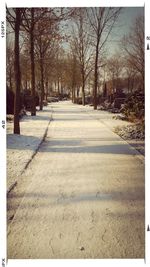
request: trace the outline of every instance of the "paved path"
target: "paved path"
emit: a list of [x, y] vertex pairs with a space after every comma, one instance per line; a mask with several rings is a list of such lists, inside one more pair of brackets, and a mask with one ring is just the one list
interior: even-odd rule
[[111, 131], [106, 125], [95, 119], [80, 106], [73, 105], [69, 102], [57, 103], [53, 105], [53, 119], [50, 124], [46, 140], [43, 144], [22, 178], [22, 184], [12, 192], [9, 201], [9, 211], [15, 209], [16, 203], [20, 202], [20, 205], [8, 226], [8, 258], [103, 258], [144, 258], [144, 166], [142, 161], [138, 157], [135, 150], [118, 136]]

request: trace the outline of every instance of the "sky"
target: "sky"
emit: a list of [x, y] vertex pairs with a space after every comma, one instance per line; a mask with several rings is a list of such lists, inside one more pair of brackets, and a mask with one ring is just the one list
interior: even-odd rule
[[[137, 17], [141, 15], [144, 16], [144, 7], [123, 7], [119, 17], [116, 23], [116, 25], [112, 31], [108, 39], [107, 43], [105, 47], [106, 52], [106, 56], [109, 57], [113, 56], [113, 54], [116, 54], [119, 49], [120, 41], [123, 37], [124, 35], [128, 35], [132, 26], [134, 25], [134, 22]], [[63, 48], [67, 51], [69, 48], [69, 44], [64, 42], [63, 44]], [[71, 32], [70, 21], [67, 28], [65, 28], [67, 34], [70, 30], [70, 34]], [[64, 24], [66, 24], [66, 22], [62, 22], [62, 26]]]
[[[122, 9], [122, 13], [121, 13], [119, 18], [118, 19], [116, 26], [112, 32], [112, 33], [109, 39], [110, 39], [109, 44], [108, 42], [107, 50], [110, 54], [110, 55], [114, 54], [118, 50], [119, 42], [123, 36], [129, 34], [130, 30], [131, 26], [132, 27], [135, 20], [137, 16], [142, 15], [144, 15], [144, 7], [125, 7]], [[110, 44], [111, 42], [111, 46]]]
[[[119, 43], [121, 39], [124, 35], [129, 33], [130, 29], [130, 28], [133, 24], [136, 17], [140, 15], [144, 15], [144, 7], [124, 7], [116, 23], [116, 27], [113, 30], [108, 40], [107, 47], [106, 46], [108, 57], [111, 56], [116, 53], [119, 48]], [[9, 40], [12, 39], [12, 35], [11, 34], [8, 36]], [[66, 47], [67, 49], [68, 44], [64, 44], [64, 48]]]

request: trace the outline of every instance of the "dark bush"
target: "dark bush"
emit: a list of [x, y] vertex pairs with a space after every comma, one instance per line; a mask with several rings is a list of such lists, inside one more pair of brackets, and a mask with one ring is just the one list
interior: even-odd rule
[[120, 109], [122, 104], [125, 102], [125, 98], [115, 98], [114, 100], [113, 107], [116, 108]]
[[[33, 98], [31, 94], [31, 90], [27, 89], [24, 89], [21, 94], [22, 104], [22, 106], [24, 106], [26, 110], [30, 110], [29, 111], [31, 110], [32, 102]], [[35, 103], [37, 107], [39, 104], [39, 97], [37, 92], [35, 92]]]
[[130, 94], [125, 101], [123, 108], [122, 107], [121, 111], [127, 118], [143, 119], [144, 117], [144, 94], [141, 93], [141, 95], [139, 92], [135, 92], [131, 94]]

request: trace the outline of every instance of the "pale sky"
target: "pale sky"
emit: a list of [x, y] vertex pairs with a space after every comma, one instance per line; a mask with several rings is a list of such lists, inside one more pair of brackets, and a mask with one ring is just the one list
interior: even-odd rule
[[[107, 55], [108, 57], [115, 53], [119, 48], [119, 43], [121, 39], [124, 35], [129, 33], [130, 29], [130, 28], [133, 24], [134, 21], [136, 17], [140, 15], [144, 15], [144, 7], [124, 7], [116, 23], [116, 27], [113, 30], [108, 40], [107, 45]], [[12, 36], [11, 34], [7, 36], [7, 38], [12, 39], [13, 34]], [[63, 44], [64, 48], [68, 48], [68, 44]], [[66, 30], [68, 31], [67, 27]]]
[[107, 52], [109, 49], [110, 54], [116, 53], [115, 52], [118, 48], [119, 42], [122, 37], [130, 32], [130, 28], [132, 27], [135, 20], [137, 16], [142, 15], [144, 16], [144, 7], [126, 7], [124, 8], [123, 8], [122, 12], [119, 17], [116, 25], [117, 25], [114, 29], [109, 39], [111, 39], [110, 40], [107, 46]]
[[[131, 26], [132, 27], [137, 16], [141, 15], [144, 16], [144, 7], [123, 7], [123, 8], [114, 28], [108, 39], [106, 46], [106, 53], [107, 57], [110, 57], [118, 51], [116, 50], [119, 50], [120, 41], [124, 35], [125, 35], [129, 34], [130, 30]], [[67, 34], [70, 29], [71, 31], [70, 24], [72, 22], [69, 22], [68, 25], [65, 30], [66, 30]], [[66, 50], [69, 48], [69, 44], [68, 43], [64, 43], [63, 46]], [[62, 26], [64, 24], [66, 24], [66, 22], [62, 22]]]

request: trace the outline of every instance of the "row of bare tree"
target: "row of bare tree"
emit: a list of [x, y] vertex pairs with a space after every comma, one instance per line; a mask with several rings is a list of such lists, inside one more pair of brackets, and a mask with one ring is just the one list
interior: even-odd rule
[[79, 61], [81, 73], [82, 87], [82, 102], [85, 106], [85, 87], [86, 81], [92, 71], [94, 72], [93, 96], [93, 101], [94, 109], [97, 109], [97, 97], [98, 79], [99, 69], [103, 64], [103, 49], [113, 28], [114, 27], [121, 10], [121, 8], [92, 7], [90, 8], [81, 8], [76, 11], [74, 18], [75, 25], [72, 32], [72, 52], [74, 56]]
[[142, 16], [137, 17], [130, 30], [129, 34], [124, 36], [120, 41], [119, 50], [117, 53], [110, 57], [109, 52], [105, 55], [105, 47], [107, 44], [108, 39], [113, 29], [116, 25], [117, 20], [122, 11], [122, 8], [110, 8], [100, 7], [98, 8], [94, 8], [78, 9], [74, 18], [74, 23], [72, 32], [71, 49], [73, 57], [79, 62], [81, 73], [82, 99], [82, 104], [85, 105], [85, 85], [88, 78], [92, 76], [93, 90], [93, 103], [94, 109], [97, 109], [98, 99], [97, 94], [100, 81], [103, 72], [103, 80], [111, 80], [113, 90], [115, 88], [120, 77], [123, 79], [128, 79], [128, 86], [127, 84], [128, 91], [132, 90], [135, 85], [135, 82], [140, 80], [140, 87], [144, 92], [144, 17]]
[[[41, 95], [40, 108], [41, 110], [43, 105], [44, 91], [44, 64], [45, 56], [47, 57], [50, 53], [50, 56], [56, 52], [57, 47], [54, 45], [57, 40], [57, 46], [60, 37], [58, 30], [58, 24], [62, 19], [66, 19], [70, 14], [71, 10], [64, 8], [57, 9], [49, 8], [15, 8], [11, 9], [7, 9], [7, 20], [11, 26], [14, 31], [15, 36], [14, 39], [14, 66], [15, 88], [15, 93], [14, 116], [14, 133], [20, 134], [19, 115], [19, 106], [21, 82], [20, 51], [21, 46], [24, 52], [22, 52], [24, 59], [30, 57], [30, 64], [27, 60], [27, 68], [30, 68], [31, 81], [32, 97], [32, 106], [31, 115], [34, 116], [36, 115], [35, 97], [35, 54], [39, 61], [39, 66], [41, 79], [40, 83], [41, 91]], [[11, 74], [11, 71], [8, 72]], [[55, 49], [55, 51], [51, 51]], [[12, 81], [10, 77], [11, 83]]]
[[[109, 37], [113, 29], [122, 10], [121, 8], [103, 7], [91, 8], [21, 8], [7, 9], [8, 32], [7, 45], [7, 79], [9, 83], [9, 87], [14, 89], [15, 93], [14, 124], [14, 133], [20, 133], [19, 118], [19, 100], [21, 88], [26, 88], [31, 87], [33, 103], [32, 103], [31, 116], [36, 115], [35, 96], [36, 89], [40, 87], [40, 108], [42, 111], [45, 91], [47, 96], [49, 88], [54, 83], [59, 93], [65, 88], [71, 91], [72, 101], [75, 102], [75, 98], [79, 95], [79, 89], [82, 88], [82, 104], [85, 105], [85, 87], [90, 81], [93, 89], [93, 103], [94, 109], [97, 109], [98, 90], [101, 77], [114, 83], [124, 74], [128, 81], [128, 88], [133, 87], [134, 81], [136, 76], [140, 76], [142, 80], [142, 89], [144, 89], [144, 18], [140, 17], [136, 20], [129, 35], [124, 37], [120, 46], [119, 55], [115, 55], [111, 58], [104, 54], [106, 45]], [[10, 24], [15, 35], [10, 42], [9, 34]], [[116, 84], [112, 84], [113, 89]]]

